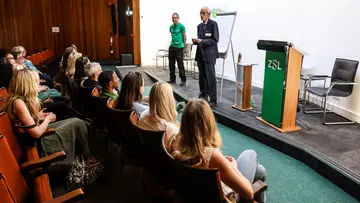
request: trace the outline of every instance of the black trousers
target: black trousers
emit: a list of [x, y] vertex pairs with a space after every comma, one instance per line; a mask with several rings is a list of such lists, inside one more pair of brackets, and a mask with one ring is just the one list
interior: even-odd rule
[[185, 72], [183, 60], [183, 48], [179, 48], [169, 47], [169, 57], [168, 55], [169, 60], [170, 76], [170, 80], [174, 81], [176, 80], [175, 69], [175, 62], [176, 60], [179, 70], [179, 77], [182, 79], [180, 80], [186, 82], [186, 77]]
[[217, 102], [217, 90], [216, 83], [215, 66], [215, 62], [217, 61], [205, 61], [199, 60], [197, 61], [199, 72], [199, 77], [200, 97], [204, 97], [207, 101], [208, 96], [210, 97], [210, 101]]

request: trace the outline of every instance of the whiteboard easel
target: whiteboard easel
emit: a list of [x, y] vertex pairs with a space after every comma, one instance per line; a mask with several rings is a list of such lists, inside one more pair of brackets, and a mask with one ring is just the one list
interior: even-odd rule
[[[221, 85], [219, 103], [222, 103], [222, 99], [223, 85], [224, 76], [225, 60], [226, 60], [230, 45], [231, 47], [235, 76], [236, 74], [236, 67], [234, 51], [232, 41], [232, 34], [236, 18], [237, 12], [218, 12], [220, 13], [216, 13], [216, 15], [217, 19], [214, 20], [218, 23], [219, 31], [219, 42], [218, 44], [220, 45], [219, 50], [219, 58], [222, 58], [223, 60], [222, 72]], [[221, 24], [221, 17], [230, 17], [228, 16], [233, 16], [232, 20], [233, 19], [230, 31], [227, 31], [227, 34], [222, 32], [226, 31], [226, 25], [223, 21], [224, 24]], [[224, 27], [224, 29], [223, 30], [220, 28]]]

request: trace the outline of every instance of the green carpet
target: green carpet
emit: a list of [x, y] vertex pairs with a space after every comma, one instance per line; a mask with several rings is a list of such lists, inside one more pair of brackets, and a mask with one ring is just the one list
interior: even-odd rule
[[335, 202], [347, 203], [354, 202], [359, 202], [332, 183], [301, 162], [256, 141], [246, 136], [223, 125], [218, 124], [218, 128], [222, 136], [223, 141], [223, 145], [221, 149], [224, 154], [232, 156], [235, 158], [243, 151], [247, 149], [254, 149], [258, 154], [260, 163], [267, 169], [267, 182], [268, 186], [267, 195], [267, 202], [272, 203], [291, 202], [289, 203], [320, 202]]
[[[252, 139], [238, 132], [218, 123], [218, 128], [223, 140], [223, 145], [221, 149], [223, 154], [232, 156], [236, 159], [241, 152], [247, 149], [254, 149], [258, 154], [260, 163], [267, 169], [267, 180], [268, 188], [266, 193], [268, 203], [281, 203], [285, 202], [294, 203], [310, 203], [314, 202], [325, 203], [352, 203], [359, 202], [345, 192], [301, 162]], [[151, 87], [146, 85], [144, 95], [149, 95]], [[178, 119], [180, 120], [181, 115], [180, 113]]]

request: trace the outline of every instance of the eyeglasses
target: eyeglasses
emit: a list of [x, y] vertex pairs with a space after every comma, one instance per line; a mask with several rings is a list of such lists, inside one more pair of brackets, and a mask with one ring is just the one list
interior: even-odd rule
[[206, 15], [208, 13], [206, 12], [200, 12], [200, 15]]

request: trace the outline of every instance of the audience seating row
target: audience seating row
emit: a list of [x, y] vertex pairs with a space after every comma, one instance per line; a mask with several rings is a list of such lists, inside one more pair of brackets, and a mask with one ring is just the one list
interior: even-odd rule
[[50, 49], [51, 50], [47, 50], [37, 53], [31, 55], [26, 57], [26, 59], [30, 60], [33, 64], [33, 65], [37, 67], [37, 69], [44, 73], [50, 74], [50, 75], [57, 71], [59, 67], [59, 63], [61, 60], [61, 56], [56, 54], [54, 50]]
[[47, 50], [37, 53], [27, 56], [26, 59], [30, 60], [35, 66], [39, 65], [43, 62], [52, 58], [55, 56], [55, 51], [52, 49], [48, 49], [50, 50]]
[[[73, 94], [77, 104], [81, 106], [82, 112], [87, 111], [90, 116], [96, 120], [96, 122], [106, 129], [105, 149], [107, 149], [107, 141], [113, 141], [120, 146], [121, 156], [121, 173], [126, 165], [129, 165], [142, 168], [144, 172], [143, 177], [143, 181], [146, 194], [153, 200], [166, 199], [172, 199], [176, 202], [225, 202], [225, 197], [222, 190], [219, 171], [216, 169], [198, 169], [186, 166], [174, 160], [168, 153], [166, 149], [164, 132], [147, 130], [137, 126], [138, 120], [136, 113], [131, 110], [120, 110], [115, 108], [115, 101], [110, 98], [106, 99], [99, 96], [99, 90], [96, 88], [86, 88], [80, 83], [79, 87], [73, 88]], [[253, 183], [253, 188], [255, 193], [265, 190], [267, 186], [260, 181], [260, 184]], [[77, 85], [73, 82], [72, 86]]]
[[[55, 153], [49, 156], [40, 157], [37, 146], [26, 148], [24, 152], [15, 135], [13, 128], [6, 112], [2, 111], [0, 114], [0, 192], [0, 202], [23, 202], [30, 198], [34, 200], [34, 202], [62, 202], [79, 199], [84, 197], [84, 193], [80, 188], [71, 192], [54, 199], [52, 193], [49, 183], [49, 177], [47, 173], [47, 169], [49, 165], [57, 161], [64, 159], [66, 155], [63, 151]], [[45, 136], [55, 133], [53, 129], [49, 129], [42, 135]], [[0, 91], [1, 95], [8, 94], [2, 88]], [[22, 126], [22, 128], [27, 128], [26, 126]]]

